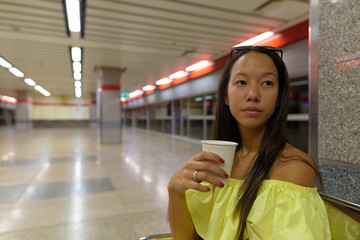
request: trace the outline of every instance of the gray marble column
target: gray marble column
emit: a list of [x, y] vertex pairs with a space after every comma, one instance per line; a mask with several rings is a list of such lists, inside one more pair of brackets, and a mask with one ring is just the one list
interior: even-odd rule
[[33, 103], [32, 99], [32, 95], [31, 92], [27, 91], [18, 91], [17, 94], [17, 101], [15, 113], [15, 126], [17, 130], [27, 130], [32, 129], [33, 124], [32, 123], [31, 115]]
[[90, 105], [89, 109], [90, 123], [90, 128], [93, 129], [97, 129], [98, 127], [98, 121], [97, 108], [96, 93], [91, 93], [90, 96]]
[[360, 83], [360, 23], [359, 16], [360, 0], [312, 0], [310, 7], [310, 104], [310, 154], [318, 160], [325, 186], [325, 193], [360, 205]]
[[99, 117], [100, 139], [102, 144], [112, 144], [121, 142], [121, 103], [120, 99], [121, 95], [121, 76], [122, 70], [118, 68], [113, 68], [101, 67], [99, 72], [97, 98], [97, 105], [98, 109]]

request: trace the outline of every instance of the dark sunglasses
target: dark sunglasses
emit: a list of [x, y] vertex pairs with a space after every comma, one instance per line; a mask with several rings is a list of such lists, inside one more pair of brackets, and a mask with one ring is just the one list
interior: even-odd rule
[[282, 49], [274, 47], [268, 46], [237, 46], [239, 47], [235, 47], [231, 48], [230, 58], [235, 54], [242, 51], [248, 50], [252, 51], [256, 51], [260, 49], [264, 49], [272, 51], [279, 55], [281, 58], [281, 60], [283, 56], [283, 52]]

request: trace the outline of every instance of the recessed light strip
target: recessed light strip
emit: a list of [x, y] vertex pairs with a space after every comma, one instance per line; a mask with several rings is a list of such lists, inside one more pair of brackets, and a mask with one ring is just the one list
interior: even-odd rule
[[[25, 74], [15, 67], [12, 66], [8, 61], [1, 57], [0, 58], [0, 65], [3, 67], [8, 69], [11, 73], [17, 77], [22, 78], [26, 75]], [[33, 80], [29, 78], [25, 78], [24, 81], [24, 82], [30, 86], [34, 87], [35, 89], [41, 93], [46, 96], [50, 96], [52, 94], [45, 89], [39, 85], [36, 84]]]
[[29, 78], [25, 78], [24, 81], [24, 82], [30, 86], [34, 87], [35, 85], [36, 87], [36, 82]]
[[70, 47], [70, 56], [72, 63], [72, 69], [73, 77], [75, 81], [74, 83], [75, 89], [75, 96], [77, 97], [81, 97], [81, 88], [82, 84], [80, 80], [82, 79], [82, 61], [83, 49], [79, 47]]
[[252, 45], [259, 42], [264, 40], [274, 35], [274, 32], [268, 31], [266, 32], [265, 32], [252, 38], [238, 44], [233, 47], [243, 46]]
[[80, 62], [82, 57], [82, 52], [80, 47], [72, 47], [71, 49], [71, 53], [72, 61], [76, 62]]
[[37, 85], [33, 88], [36, 88], [34, 89], [41, 93], [45, 96], [50, 96], [51, 94], [45, 89], [39, 85]]
[[12, 65], [4, 59], [1, 57], [0, 58], [0, 65], [3, 67], [8, 69], [12, 67]]
[[66, 0], [66, 10], [68, 21], [68, 26], [70, 31], [73, 32], [80, 32], [81, 30], [80, 11], [80, 4], [79, 0]]
[[213, 64], [211, 61], [203, 60], [190, 66], [185, 69], [188, 73], [189, 72], [202, 69], [209, 66]]
[[12, 67], [8, 69], [11, 73], [17, 77], [21, 78], [24, 77], [24, 73], [21, 72], [21, 71], [14, 67]]

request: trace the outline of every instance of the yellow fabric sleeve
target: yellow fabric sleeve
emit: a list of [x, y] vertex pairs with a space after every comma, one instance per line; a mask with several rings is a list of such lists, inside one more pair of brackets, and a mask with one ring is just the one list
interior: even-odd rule
[[360, 223], [359, 223], [341, 211], [337, 208], [330, 204], [325, 201], [325, 204], [329, 218], [329, 222], [331, 231], [331, 239], [334, 240], [359, 240], [360, 238]]
[[[258, 195], [248, 216], [245, 234], [245, 239], [256, 240], [305, 240], [330, 240], [331, 236], [326, 209], [324, 203], [318, 193], [316, 188], [309, 188], [300, 186], [292, 183], [275, 180], [265, 180], [259, 190]], [[202, 184], [210, 187], [211, 191], [206, 193], [190, 190], [186, 191], [186, 195], [187, 205], [192, 217], [197, 232], [204, 240], [230, 240], [235, 239], [238, 230], [239, 222], [238, 218], [234, 219], [233, 214], [237, 201], [239, 188], [243, 182], [242, 180], [230, 179], [229, 183], [223, 188], [218, 188], [204, 182]]]

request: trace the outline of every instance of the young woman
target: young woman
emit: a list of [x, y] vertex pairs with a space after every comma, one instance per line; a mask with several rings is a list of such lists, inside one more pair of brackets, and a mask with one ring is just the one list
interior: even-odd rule
[[[323, 240], [331, 238], [326, 210], [324, 204], [317, 191], [317, 181], [321, 179], [315, 163], [309, 156], [287, 142], [286, 137], [286, 127], [289, 99], [289, 87], [287, 70], [282, 58], [282, 50], [274, 47], [246, 46], [232, 49], [230, 59], [226, 66], [218, 88], [214, 134], [214, 139], [237, 142], [238, 145], [231, 174], [227, 173], [219, 167], [225, 161], [211, 152], [202, 152], [192, 157], [173, 175], [168, 184], [169, 198], [169, 220], [173, 239], [211, 239], [215, 240], [256, 239], [272, 239], [276, 240], [289, 239]], [[229, 178], [229, 183], [225, 185], [216, 177]]]

